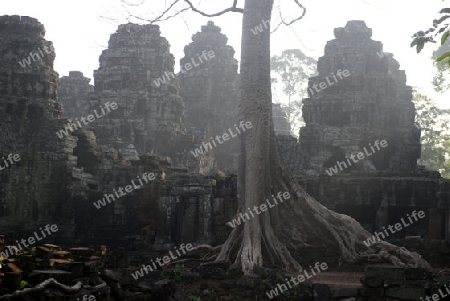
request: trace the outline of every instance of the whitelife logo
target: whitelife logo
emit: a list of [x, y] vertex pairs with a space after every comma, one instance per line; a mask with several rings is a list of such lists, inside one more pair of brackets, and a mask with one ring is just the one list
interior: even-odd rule
[[[86, 117], [82, 117], [80, 118], [84, 125], [88, 125], [88, 124], [93, 122], [97, 119], [94, 117], [101, 118], [105, 116], [113, 110], [117, 110], [118, 106], [116, 102], [112, 102], [112, 103], [107, 102], [105, 105], [107, 111], [106, 113], [104, 109], [100, 104], [100, 108], [103, 115], [99, 115], [96, 110], [93, 111], [95, 115], [91, 114]], [[80, 122], [77, 117], [75, 123], [68, 123], [65, 128], [64, 130], [60, 130], [59, 132], [56, 132], [57, 136], [61, 139], [69, 134], [69, 129], [71, 133], [75, 130], [83, 128]]]
[[[180, 71], [183, 74], [191, 70], [193, 66], [196, 67], [215, 57], [215, 54], [213, 50], [209, 50], [208, 53], [205, 49], [202, 53], [202, 55], [198, 55], [197, 58], [199, 62], [197, 65], [193, 56], [191, 59], [192, 64], [188, 62], [181, 66]], [[172, 79], [176, 79], [176, 75], [172, 72], [168, 72], [166, 71], [163, 77], [161, 77], [153, 81], [156, 87], [160, 87], [162, 85], [160, 84], [165, 84]], [[204, 61], [202, 60], [202, 56], [206, 60]]]
[[[227, 223], [228, 224], [233, 228], [237, 227], [236, 226], [241, 224], [241, 219], [243, 223], [249, 220], [250, 220], [250, 216], [246, 213], [239, 213], [240, 216]], [[289, 192], [278, 192], [277, 197], [282, 204], [283, 201], [283, 197], [285, 201], [286, 200], [290, 198], [290, 196]], [[261, 214], [261, 213], [266, 211], [268, 208], [266, 204], [261, 204], [259, 207], [260, 211], [259, 212], [257, 206], [254, 206], [253, 209], [257, 215]], [[272, 208], [279, 204], [278, 203], [274, 195], [272, 195], [272, 198], [275, 203], [275, 205], [271, 204], [269, 200], [270, 199], [266, 199], [266, 203], [268, 204], [269, 208]], [[249, 207], [248, 210], [253, 219], [255, 216]], [[243, 219], [245, 215], [246, 219]]]
[[[296, 277], [292, 276], [290, 280], [286, 279], [287, 284], [290, 288], [303, 282], [307, 279], [309, 279], [316, 275], [316, 270], [318, 275], [318, 273], [320, 273], [328, 268], [327, 264], [325, 262], [321, 263], [320, 264], [320, 269], [319, 266], [319, 262], [316, 262], [314, 268], [310, 266], [309, 265], [312, 276], [311, 274], [310, 276], [306, 270], [304, 271], [304, 275], [301, 274]], [[288, 290], [288, 288], [286, 284], [282, 284], [278, 283], [276, 288], [268, 292], [266, 292], [266, 295], [271, 299], [283, 292]], [[293, 286], [291, 286], [291, 285], [291, 280], [293, 284]]]
[[324, 90], [330, 86], [331, 86], [338, 82], [339, 80], [336, 78], [336, 75], [337, 75], [341, 81], [342, 80], [344, 75], [344, 77], [346, 77], [350, 76], [350, 74], [349, 70], [345, 69], [342, 72], [340, 68], [336, 73], [335, 75], [333, 71], [332, 76], [334, 80], [334, 82], [331, 82], [328, 76], [325, 78], [327, 82], [320, 82], [318, 86], [315, 82], [312, 87], [309, 88], [309, 90], [311, 94], [311, 96], [314, 95], [314, 91], [311, 89], [314, 88], [316, 92], [321, 92], [319, 91]]
[[47, 237], [47, 236], [44, 231], [44, 230], [50, 235], [53, 233], [58, 231], [58, 227], [54, 224], [50, 226], [48, 223], [43, 231], [42, 227], [39, 228], [42, 235], [40, 238], [38, 234], [35, 230], [34, 235], [35, 236], [30, 236], [27, 240], [23, 239], [20, 242], [16, 240], [17, 246], [9, 247], [8, 245], [8, 250], [0, 252], [0, 258], [3, 259], [7, 258], [10, 256], [16, 254], [10, 249], [19, 249], [20, 251], [24, 250], [22, 249], [22, 245], [24, 249]]
[[[439, 294], [436, 293], [431, 296], [427, 295], [425, 298], [425, 301], [439, 301], [439, 300], [448, 296], [449, 296], [450, 292], [448, 285], [449, 285], [448, 283], [444, 285], [444, 287], [447, 292], [449, 294], [447, 294], [443, 293], [441, 288], [438, 289], [438, 292]], [[420, 301], [424, 301], [423, 297], [420, 297]]]
[[[383, 227], [384, 231], [384, 235], [383, 232], [375, 232], [375, 235], [362, 242], [368, 247], [380, 241], [380, 235], [384, 241], [390, 234], [389, 233], [385, 227]], [[407, 214], [408, 219], [410, 223], [406, 223], [404, 219], [402, 217], [401, 220], [402, 224], [398, 223], [397, 222], [394, 226], [390, 225], [388, 227], [389, 231], [390, 229], [391, 234], [393, 234], [403, 229], [403, 226], [406, 227], [412, 224], [414, 222], [409, 214]], [[416, 210], [414, 210], [411, 214], [415, 221], [417, 222], [419, 217], [421, 219], [425, 217], [425, 212], [423, 211], [416, 212]], [[395, 232], [394, 230], [393, 228], [395, 228]]]
[[[352, 165], [350, 158], [353, 162], [354, 163], [358, 163], [360, 159], [361, 160], [365, 159], [366, 158], [364, 154], [365, 153], [360, 152], [356, 155], [358, 159], [355, 158], [355, 154], [351, 154], [349, 159], [347, 155], [345, 158], [347, 159], [348, 167], [347, 164], [343, 161], [336, 161], [337, 165], [326, 170], [326, 173], [330, 176], [334, 175], [333, 174], [333, 173], [337, 174], [339, 172], [338, 168], [338, 166], [342, 172], [343, 168], [343, 165], [345, 169]], [[386, 140], [381, 140], [383, 141], [375, 140], [374, 145], [379, 152], [381, 150], [379, 145], [384, 148], [388, 146], [388, 144]], [[364, 151], [367, 156], [371, 156], [372, 154], [376, 152], [373, 147], [371, 143], [368, 144], [373, 152], [373, 153], [368, 152], [365, 146], [363, 149]]]
[[[2, 159], [4, 163], [4, 167], [0, 162], [0, 171], [2, 171], [9, 167], [10, 166], [7, 161], [8, 159], [11, 164], [12, 165], [20, 161], [21, 159], [19, 154], [13, 154], [15, 155], [9, 154], [6, 160], [3, 156]], [[14, 163], [13, 161], [14, 159]]]
[[389, 55], [389, 53], [383, 52], [377, 52], [378, 57], [381, 59], [384, 57]]
[[[155, 262], [154, 263], [153, 258], [151, 261], [153, 266], [149, 265], [145, 266], [145, 263], [142, 268], [132, 273], [132, 277], [136, 280], [143, 276], [151, 271], [152, 272], [157, 269]], [[163, 263], [161, 263], [161, 258], [157, 258], [156, 261], [161, 268], [164, 264], [168, 264], [171, 260], [175, 260], [179, 257], [181, 256], [181, 255], [177, 247], [175, 247], [175, 252], [179, 255], [175, 257], [171, 250], [169, 253], [170, 257], [165, 255], [162, 259]], [[193, 247], [191, 243], [186, 244], [186, 247], [183, 242], [179, 247], [179, 249], [184, 253], [182, 254], [186, 254], [186, 251], [192, 251]], [[145, 274], [144, 273], [145, 270]]]
[[[214, 147], [217, 147], [215, 140], [220, 144], [222, 144], [230, 139], [230, 137], [227, 132], [221, 135], [223, 136], [216, 135], [216, 139], [211, 137], [211, 141], [206, 143], [202, 141], [202, 145], [198, 148], [194, 149], [194, 151], [190, 151], [194, 157], [199, 157], [197, 156], [201, 155], [209, 149], [212, 150], [213, 148], [211, 144], [211, 142], [213, 143]], [[253, 124], [249, 121], [245, 122], [241, 121], [239, 126], [242, 130], [244, 132], [248, 129], [253, 128]], [[234, 134], [232, 130], [228, 129], [229, 134], [230, 132], [231, 138], [237, 137], [241, 132], [238, 128], [236, 124], [234, 124], [237, 134]], [[221, 137], [223, 140], [222, 142], [220, 139]]]
[[[133, 191], [134, 189], [138, 189], [142, 187], [144, 185], [142, 181], [138, 175], [137, 179], [141, 185], [140, 186], [135, 184], [134, 180], [130, 181], [132, 185], [128, 185], [124, 188], [120, 187], [117, 193], [116, 189], [113, 189], [115, 194], [117, 198], [118, 199]], [[98, 209], [99, 209], [107, 205], [106, 201], [109, 203], [114, 202], [116, 199], [113, 194], [104, 194], [104, 198], [103, 198], [95, 203], [94, 201], [93, 205]], [[156, 179], [156, 175], [153, 173], [143, 173], [142, 178], [145, 182], [147, 184], [151, 181]], [[125, 190], [125, 193], [122, 191]]]
[[[263, 20], [261, 24], [254, 27], [255, 28], [250, 29], [253, 34], [256, 35], [263, 32], [265, 27], [265, 29], [268, 29], [270, 25], [270, 21], [267, 20]], [[263, 27], [264, 25], [264, 29]]]
[[[34, 62], [38, 60], [40, 60], [45, 56], [41, 49], [42, 48], [38, 48], [38, 52], [40, 53], [36, 53], [30, 52], [30, 55], [25, 59], [18, 63], [20, 64], [22, 68], [24, 68], [28, 65], [29, 67], [31, 64], [31, 60], [32, 58]], [[48, 46], [50, 47], [45, 46], [43, 47], [45, 52], [48, 54], [55, 52], [55, 51], [52, 45]], [[50, 51], [47, 49], [50, 48]], [[38, 55], [40, 54], [41, 56]]]

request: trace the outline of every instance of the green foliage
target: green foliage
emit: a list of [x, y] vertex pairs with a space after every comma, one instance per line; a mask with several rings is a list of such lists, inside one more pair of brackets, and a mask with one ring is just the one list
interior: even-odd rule
[[450, 128], [449, 124], [450, 110], [445, 110], [437, 108], [433, 100], [426, 96], [415, 91], [413, 101], [415, 104], [417, 113], [416, 118], [422, 129], [421, 138], [422, 149], [421, 158], [418, 162], [420, 165], [424, 165], [427, 169], [440, 171], [443, 177], [450, 178], [450, 160], [447, 160], [450, 154], [450, 137], [449, 132]]
[[25, 288], [28, 284], [29, 283], [25, 280], [21, 280], [20, 285], [20, 289], [21, 289]]
[[307, 89], [308, 79], [317, 73], [316, 68], [317, 62], [314, 58], [306, 56], [300, 49], [289, 49], [283, 51], [281, 56], [273, 56], [271, 59], [271, 70], [274, 76], [271, 82], [276, 83], [281, 80], [283, 87], [283, 93], [288, 99], [288, 104], [285, 108], [288, 116], [288, 120], [291, 124], [292, 131], [294, 136], [297, 136], [298, 131], [303, 123], [301, 114], [302, 108], [302, 99], [307, 96]]
[[[441, 35], [440, 41], [441, 47], [445, 44], [448, 39], [450, 35], [450, 23], [447, 21], [450, 17], [450, 8], [444, 8], [439, 13], [443, 15], [438, 19], [433, 20], [433, 26], [426, 31], [419, 31], [413, 35], [413, 40], [410, 47], [416, 47], [418, 54], [424, 48], [425, 44], [430, 42], [435, 43], [438, 36]], [[450, 67], [450, 52], [446, 52], [436, 57], [436, 61], [440, 62], [441, 61], [447, 62]]]
[[190, 293], [187, 297], [187, 300], [190, 301], [201, 301], [201, 298], [197, 296], [195, 296], [191, 294]]
[[181, 274], [184, 268], [184, 265], [181, 265], [177, 264], [173, 270], [171, 272], [171, 276], [170, 278], [174, 280], [176, 282], [180, 282], [181, 280]]
[[[437, 92], [444, 92], [450, 89], [450, 66], [446, 62], [442, 61], [436, 61], [435, 59], [434, 64], [437, 69], [437, 72], [432, 81], [433, 87]], [[438, 48], [433, 54], [433, 58], [439, 57], [446, 53], [450, 53], [450, 39], [448, 39], [446, 43]]]

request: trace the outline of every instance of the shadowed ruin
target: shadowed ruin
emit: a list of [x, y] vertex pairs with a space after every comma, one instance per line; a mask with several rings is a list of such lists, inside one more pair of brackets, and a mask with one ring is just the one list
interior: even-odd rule
[[[36, 249], [7, 268], [12, 291], [16, 290], [21, 273], [35, 271], [33, 286], [52, 277], [69, 286], [71, 279], [88, 275], [94, 280], [101, 268], [92, 263], [106, 256], [105, 246], [115, 250], [101, 267], [110, 269], [108, 281], [128, 287], [137, 284], [129, 275], [132, 268], [150, 260], [156, 254], [169, 250], [182, 243], [219, 245], [224, 242], [231, 230], [227, 224], [237, 211], [237, 177], [239, 138], [233, 138], [195, 157], [192, 151], [238, 124], [239, 83], [238, 62], [234, 57], [234, 51], [219, 27], [210, 22], [192, 37], [192, 42], [185, 47], [181, 67], [194, 60], [205, 51], [213, 51], [216, 56], [183, 73], [175, 74], [175, 60], [168, 43], [156, 25], [123, 24], [111, 35], [108, 46], [100, 56], [98, 70], [94, 70], [94, 85], [78, 70], [60, 78], [53, 69], [54, 53], [31, 57], [30, 64], [23, 67], [17, 62], [53, 43], [44, 39], [45, 27], [32, 17], [2, 16], [0, 20], [0, 130], [1, 136], [0, 155], [20, 154], [21, 160], [0, 173], [0, 228], [0, 252], [47, 224], [57, 224], [60, 230]], [[426, 218], [390, 238], [418, 235], [430, 239], [449, 239], [450, 201], [450, 182], [441, 178], [437, 171], [429, 171], [415, 163], [420, 156], [420, 126], [416, 123], [411, 87], [406, 85], [406, 76], [391, 53], [380, 58], [382, 43], [371, 39], [372, 32], [363, 21], [349, 21], [345, 27], [335, 29], [335, 39], [327, 43], [324, 55], [318, 61], [319, 75], [309, 79], [309, 97], [304, 99], [303, 114], [306, 125], [301, 129], [299, 142], [290, 135], [290, 127], [280, 107], [273, 106], [273, 115], [279, 146], [288, 166], [308, 193], [329, 208], [350, 215], [372, 232], [394, 223], [413, 210], [424, 210]], [[51, 260], [62, 272], [45, 272], [34, 262], [35, 258]], [[350, 156], [364, 152], [364, 148], [374, 151], [359, 163], [350, 164]], [[221, 277], [222, 267], [204, 266], [200, 273]], [[116, 103], [118, 108], [103, 116], [96, 116], [108, 104]], [[93, 292], [104, 291], [104, 300], [109, 300], [109, 289], [88, 287]], [[371, 149], [376, 140], [388, 142], [385, 148]], [[96, 115], [93, 122], [81, 123], [81, 117]], [[117, 191], [130, 185], [132, 189], [121, 197]], [[157, 286], [162, 293], [170, 284], [159, 281]], [[338, 76], [338, 69], [348, 70], [349, 76]], [[68, 246], [68, 253], [50, 242]], [[145, 174], [154, 176], [153, 180], [142, 182]], [[391, 279], [380, 271], [377, 279]], [[158, 271], [145, 279], [162, 277]], [[80, 245], [96, 245], [91, 248], [74, 248]], [[430, 263], [436, 254], [427, 254]], [[428, 275], [421, 278], [433, 283]], [[185, 276], [197, 278], [197, 273]], [[67, 260], [72, 254], [75, 262]], [[329, 168], [336, 168], [331, 176]]]

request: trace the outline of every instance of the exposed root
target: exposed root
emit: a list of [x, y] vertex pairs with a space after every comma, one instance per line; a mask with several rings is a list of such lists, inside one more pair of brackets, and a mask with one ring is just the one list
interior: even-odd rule
[[301, 241], [305, 241], [313, 245], [318, 243], [322, 243], [339, 248], [342, 261], [347, 262], [354, 262], [361, 258], [367, 258], [370, 263], [385, 263], [387, 262], [400, 267], [422, 267], [429, 268], [430, 266], [420, 255], [415, 252], [410, 252], [404, 248], [393, 245], [384, 241], [380, 241], [368, 247], [364, 242], [373, 235], [368, 232], [354, 219], [346, 215], [337, 213], [328, 209], [309, 195], [294, 181], [287, 178], [283, 185], [291, 191], [293, 195], [283, 208], [283, 215], [288, 217], [287, 219], [288, 225], [282, 229], [289, 229], [283, 233], [284, 240], [290, 240], [299, 233], [297, 240]]
[[[268, 266], [282, 266], [284, 270], [301, 271], [301, 267], [286, 248], [287, 244], [300, 252], [302, 248], [312, 246], [321, 246], [332, 249], [338, 249], [341, 255], [340, 262], [346, 262], [350, 263], [365, 258], [371, 263], [389, 263], [399, 267], [419, 267], [430, 268], [429, 264], [416, 252], [410, 252], [404, 248], [393, 245], [384, 241], [380, 241], [370, 246], [363, 243], [373, 235], [368, 232], [354, 219], [346, 215], [337, 213], [328, 209], [313, 198], [296, 182], [282, 161], [276, 145], [272, 149], [275, 159], [272, 168], [275, 172], [273, 183], [274, 191], [287, 192], [291, 195], [290, 199], [267, 211], [252, 220], [248, 221], [249, 225], [241, 225], [235, 228], [223, 246], [217, 260], [234, 260], [234, 267], [241, 266], [244, 272], [248, 272], [248, 267], [244, 267], [242, 259], [253, 260], [251, 246], [251, 242], [244, 243], [243, 239], [246, 227], [259, 223], [261, 224], [261, 234], [260, 249], [264, 257], [264, 264]], [[271, 226], [280, 220], [280, 226], [278, 232]], [[257, 261], [253, 261], [250, 266], [259, 265]], [[239, 246], [239, 252], [235, 252]]]

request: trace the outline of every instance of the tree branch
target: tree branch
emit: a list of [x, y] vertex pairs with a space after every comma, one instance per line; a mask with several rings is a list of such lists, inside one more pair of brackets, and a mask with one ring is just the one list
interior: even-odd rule
[[[152, 19], [143, 18], [138, 16], [132, 15], [127, 9], [126, 11], [129, 15], [138, 20], [148, 22], [151, 24], [158, 22], [162, 22], [175, 17], [186, 11], [191, 10], [203, 16], [208, 17], [213, 17], [220, 16], [229, 12], [234, 12], [243, 13], [244, 9], [237, 7], [237, 0], [233, 0], [233, 4], [231, 7], [227, 8], [222, 11], [215, 13], [211, 14], [204, 12], [200, 10], [195, 7], [191, 0], [174, 0], [160, 15]], [[170, 11], [173, 10], [174, 6], [180, 2], [184, 2], [184, 3], [188, 4], [188, 7], [183, 8], [171, 15], [167, 16]], [[121, 0], [122, 3], [129, 6], [138, 6], [143, 4], [147, 0], [143, 0], [140, 4], [134, 5], [129, 3], [125, 0]]]
[[[290, 26], [291, 25], [296, 22], [300, 20], [305, 16], [306, 12], [306, 8], [300, 3], [299, 4], [299, 0], [293, 0], [297, 5], [298, 6], [303, 10], [302, 14], [298, 17], [294, 19], [289, 22], [286, 22], [284, 18], [282, 18], [281, 13], [280, 11], [280, 15], [281, 20], [280, 22], [271, 33], [273, 33], [282, 25]], [[184, 0], [186, 1], [188, 0]]]
[[223, 10], [223, 11], [217, 13], [211, 14], [209, 14], [199, 10], [196, 8], [195, 7], [190, 0], [184, 0], [190, 7], [192, 11], [193, 11], [200, 14], [201, 15], [207, 17], [213, 17], [220, 16], [226, 13], [230, 12], [234, 12], [243, 13], [244, 11], [245, 10], [241, 8], [237, 8], [237, 0], [234, 0], [233, 5], [233, 6]]

